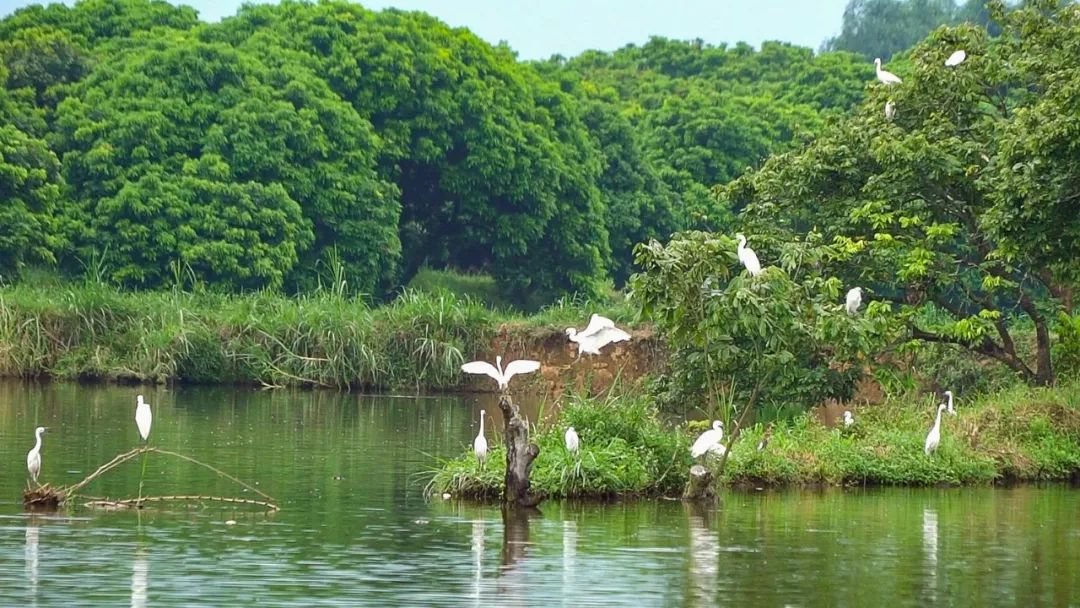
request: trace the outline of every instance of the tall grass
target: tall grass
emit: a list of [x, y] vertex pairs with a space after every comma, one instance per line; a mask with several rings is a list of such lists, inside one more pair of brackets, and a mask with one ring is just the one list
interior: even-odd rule
[[[0, 287], [0, 375], [163, 382], [170, 381], [205, 383], [251, 382], [269, 386], [302, 385], [347, 388], [356, 387], [434, 389], [453, 387], [462, 381], [460, 366], [466, 359], [489, 351], [495, 337], [508, 328], [519, 328], [523, 336], [537, 327], [537, 322], [513, 313], [489, 309], [478, 300], [443, 290], [430, 291], [406, 290], [387, 305], [372, 307], [329, 275], [326, 287], [311, 295], [291, 297], [269, 292], [229, 295], [177, 289], [149, 292], [128, 292], [94, 281], [36, 287], [25, 284]], [[568, 306], [560, 309], [569, 324], [581, 324], [595, 308], [571, 310]], [[551, 326], [546, 332], [561, 332], [562, 326]]]

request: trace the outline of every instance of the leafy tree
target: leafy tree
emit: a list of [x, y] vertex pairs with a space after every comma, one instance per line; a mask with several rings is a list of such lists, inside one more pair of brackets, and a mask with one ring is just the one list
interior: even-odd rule
[[207, 282], [232, 287], [282, 286], [287, 281], [302, 286], [314, 284], [315, 261], [332, 247], [343, 260], [349, 284], [359, 290], [374, 292], [390, 282], [400, 250], [395, 231], [399, 209], [395, 187], [377, 178], [373, 150], [378, 145], [369, 125], [306, 67], [292, 63], [268, 68], [258, 57], [223, 45], [199, 42], [182, 33], [128, 44], [77, 84], [57, 109], [57, 147], [62, 152], [71, 201], [64, 219], [76, 249], [64, 261], [70, 268], [96, 251], [108, 251], [115, 280], [138, 286], [158, 286], [170, 277], [170, 264], [187, 263]]
[[[1054, 270], [1070, 266], [1080, 219], [1075, 212], [1074, 155], [1067, 154], [1069, 133], [1076, 133], [1076, 116], [1061, 107], [1080, 84], [1080, 73], [1060, 60], [1080, 43], [1076, 6], [1056, 10], [1049, 3], [1005, 13], [1002, 4], [994, 8], [1004, 27], [1001, 37], [991, 38], [984, 29], [969, 25], [940, 29], [913, 50], [903, 84], [889, 88], [873, 83], [867, 102], [804, 149], [770, 159], [761, 170], [738, 181], [722, 193], [734, 205], [748, 205], [748, 217], [762, 230], [780, 230], [795, 235], [814, 225], [844, 254], [830, 261], [826, 271], [851, 283], [869, 286], [874, 299], [890, 302], [911, 339], [959, 345], [1005, 364], [1030, 383], [1045, 384], [1053, 381], [1048, 320], [1060, 303], [1044, 297], [1069, 291]], [[1026, 358], [1015, 334], [1021, 320], [1035, 331], [1035, 354]], [[942, 64], [956, 47], [968, 50], [968, 61], [953, 69]], [[881, 110], [888, 99], [898, 108], [895, 121], [887, 121]], [[1046, 141], [1047, 149], [1031, 158], [1034, 136]]]
[[739, 411], [764, 403], [813, 406], [828, 398], [849, 399], [862, 369], [861, 354], [872, 351], [876, 336], [888, 329], [878, 306], [857, 316], [849, 316], [842, 307], [845, 287], [837, 277], [826, 278], [818, 269], [843, 252], [822, 243], [820, 234], [810, 233], [804, 240], [783, 242], [755, 240], [766, 268], [759, 277], [751, 277], [738, 262], [736, 240], [730, 237], [703, 232], [678, 233], [666, 246], [654, 240], [637, 248], [637, 261], [644, 270], [631, 280], [632, 292], [644, 315], [655, 320], [673, 352], [670, 366], [677, 390], [684, 395], [709, 395], [713, 414], [727, 417], [715, 401], [721, 391]]
[[75, 82], [82, 78], [89, 69], [89, 59], [83, 49], [73, 40], [68, 32], [44, 28], [28, 28], [16, 31], [13, 36], [0, 42], [0, 56], [8, 71], [6, 85], [9, 89], [28, 88], [34, 91], [35, 103], [39, 106], [52, 106], [46, 98], [46, 91], [54, 85]]

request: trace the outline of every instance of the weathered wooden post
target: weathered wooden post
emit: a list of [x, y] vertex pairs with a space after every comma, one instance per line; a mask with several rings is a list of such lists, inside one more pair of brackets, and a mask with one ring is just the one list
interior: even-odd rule
[[683, 498], [687, 500], [698, 500], [714, 497], [713, 484], [713, 474], [706, 467], [699, 464], [694, 464], [690, 469], [688, 482], [683, 494]]
[[528, 421], [521, 416], [518, 406], [514, 403], [507, 392], [503, 392], [498, 402], [504, 418], [505, 428], [504, 436], [507, 448], [506, 457], [506, 468], [504, 494], [504, 503], [511, 506], [524, 507], [533, 507], [543, 500], [543, 496], [530, 494], [530, 475], [533, 462], [540, 452], [539, 446], [529, 442], [529, 434]]

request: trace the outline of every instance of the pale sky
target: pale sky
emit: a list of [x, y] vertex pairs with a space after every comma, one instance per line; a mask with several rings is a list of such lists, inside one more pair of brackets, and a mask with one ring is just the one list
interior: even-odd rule
[[[466, 27], [488, 42], [506, 41], [524, 59], [544, 59], [553, 54], [574, 56], [588, 49], [611, 51], [631, 43], [642, 44], [653, 34], [680, 40], [700, 38], [711, 44], [747, 42], [757, 47], [763, 40], [781, 40], [817, 49], [824, 40], [839, 31], [844, 7], [848, 0], [370, 0], [360, 4], [375, 10], [391, 6], [430, 13], [452, 26]], [[204, 21], [215, 21], [235, 13], [242, 0], [169, 0], [195, 7]], [[0, 0], [0, 16], [5, 16], [20, 7], [41, 2], [25, 0]]]

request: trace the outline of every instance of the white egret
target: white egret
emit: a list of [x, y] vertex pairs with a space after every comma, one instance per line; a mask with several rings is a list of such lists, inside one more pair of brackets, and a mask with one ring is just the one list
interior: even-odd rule
[[564, 437], [567, 450], [572, 453], [577, 454], [580, 446], [580, 439], [573, 426], [567, 428]]
[[965, 61], [966, 57], [966, 51], [962, 50], [956, 50], [945, 61], [944, 65], [948, 67], [954, 67], [959, 65]]
[[948, 398], [948, 413], [956, 417], [956, 409], [953, 405], [953, 391], [945, 391], [945, 394]]
[[929, 455], [936, 450], [940, 442], [941, 413], [948, 407], [943, 403], [938, 406], [938, 408], [934, 425], [928, 434], [925, 441], [924, 450], [925, 454]]
[[843, 412], [843, 422], [845, 427], [849, 427], [854, 424], [855, 420], [852, 414], [848, 409]]
[[534, 372], [540, 368], [540, 362], [533, 360], [517, 360], [509, 362], [504, 370], [501, 364], [502, 356], [496, 356], [496, 366], [484, 361], [474, 361], [461, 366], [462, 372], [473, 374], [485, 374], [496, 380], [500, 389], [506, 389], [510, 380], [514, 375]]
[[759, 260], [754, 250], [746, 246], [746, 238], [742, 233], [736, 235], [738, 242], [738, 258], [750, 274], [755, 277], [761, 274], [762, 270]]
[[862, 287], [856, 287], [849, 290], [846, 295], [845, 309], [849, 315], [855, 315], [862, 303]]
[[896, 75], [881, 68], [881, 58], [875, 58], [876, 75], [879, 81], [886, 85], [902, 83], [902, 80]]
[[884, 108], [885, 118], [890, 121], [894, 119], [896, 112], [896, 108], [894, 103], [892, 100], [888, 100], [886, 103]]
[[691, 454], [694, 459], [709, 453], [713, 453], [719, 455], [723, 455], [727, 449], [721, 443], [723, 436], [723, 422], [719, 420], [714, 420], [712, 428], [702, 433], [696, 440], [691, 448]]
[[[138, 430], [144, 442], [148, 442], [148, 437], [151, 429], [152, 421], [152, 413], [149, 404], [144, 401], [143, 395], [139, 394], [137, 397], [137, 404], [135, 418]], [[141, 497], [145, 472], [147, 455], [144, 451], [142, 461], [142, 466], [140, 476], [139, 492], [137, 504], [141, 509]]]
[[148, 403], [144, 401], [144, 397], [141, 394], [137, 396], [137, 405], [135, 419], [140, 435], [144, 441], [147, 441], [151, 429], [152, 421], [152, 412]]
[[36, 442], [33, 448], [27, 454], [26, 460], [27, 468], [33, 482], [38, 485], [38, 478], [41, 468], [41, 456], [40, 452], [42, 445], [42, 434], [48, 431], [47, 427], [37, 427], [35, 431]]
[[630, 334], [623, 330], [616, 327], [612, 320], [594, 313], [591, 317], [589, 325], [579, 333], [574, 327], [567, 328], [565, 331], [570, 341], [577, 343], [578, 347], [578, 358], [583, 353], [598, 355], [603, 347], [611, 343], [625, 341], [631, 338]]
[[488, 450], [488, 446], [487, 441], [484, 435], [485, 410], [481, 410], [480, 415], [480, 427], [477, 435], [473, 443], [474, 452], [482, 469], [484, 465]]

